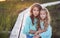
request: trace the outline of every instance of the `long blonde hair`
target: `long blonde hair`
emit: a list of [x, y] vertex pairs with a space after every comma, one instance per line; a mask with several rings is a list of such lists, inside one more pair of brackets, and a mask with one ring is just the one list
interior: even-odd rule
[[44, 10], [46, 12], [48, 23], [52, 22], [51, 21], [50, 13], [49, 12], [47, 8], [43, 8], [42, 10]]
[[[46, 18], [44, 20], [44, 28], [48, 27], [48, 24], [50, 24], [51, 20], [49, 12], [47, 8], [44, 8], [40, 11], [45, 11], [46, 13]], [[40, 27], [41, 29], [40, 24], [40, 23], [41, 17], [37, 26], [37, 31]]]

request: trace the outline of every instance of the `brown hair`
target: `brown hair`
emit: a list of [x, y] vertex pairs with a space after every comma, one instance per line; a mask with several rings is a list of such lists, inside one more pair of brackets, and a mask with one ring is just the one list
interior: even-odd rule
[[[39, 9], [39, 13], [40, 11], [42, 8], [40, 5], [41, 4], [36, 3], [34, 5], [33, 3], [33, 7], [32, 5], [30, 12], [31, 14], [30, 18], [31, 16], [32, 24], [35, 24], [33, 23], [34, 21], [34, 17], [33, 12], [33, 8], [36, 7]], [[39, 19], [40, 14], [39, 14], [35, 17], [38, 19]]]
[[[45, 29], [49, 26], [47, 25], [51, 23], [50, 22], [51, 18], [50, 20], [49, 10], [48, 12], [47, 8], [45, 8], [40, 11], [45, 11], [46, 15], [46, 18], [44, 20], [44, 29]], [[41, 17], [38, 23], [37, 28], [38, 30], [40, 27], [40, 23]]]

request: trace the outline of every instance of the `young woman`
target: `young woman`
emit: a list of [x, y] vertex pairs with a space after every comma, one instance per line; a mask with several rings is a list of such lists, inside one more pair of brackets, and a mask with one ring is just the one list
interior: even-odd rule
[[36, 32], [34, 37], [32, 38], [40, 38], [38, 37], [45, 38], [51, 38], [52, 34], [52, 29], [50, 23], [50, 16], [48, 10], [45, 8], [41, 10], [40, 13], [40, 19], [37, 26], [37, 32]]
[[38, 3], [34, 4], [31, 8], [30, 13], [31, 15], [26, 17], [24, 24], [24, 27], [23, 32], [26, 36], [28, 38], [33, 38], [34, 34], [35, 34], [37, 29], [36, 29], [38, 21], [39, 21], [39, 18], [40, 14], [39, 14], [41, 9], [43, 8], [39, 5], [41, 4], [36, 4]]

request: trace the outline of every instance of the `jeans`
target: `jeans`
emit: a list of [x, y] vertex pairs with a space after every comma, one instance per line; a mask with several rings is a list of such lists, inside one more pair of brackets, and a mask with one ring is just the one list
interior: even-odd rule
[[28, 38], [33, 38], [33, 36], [27, 35], [25, 36]]

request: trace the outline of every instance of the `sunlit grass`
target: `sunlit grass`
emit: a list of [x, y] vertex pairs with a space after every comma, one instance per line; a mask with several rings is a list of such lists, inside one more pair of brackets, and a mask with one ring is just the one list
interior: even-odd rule
[[5, 1], [7, 0], [0, 0], [0, 2]]

